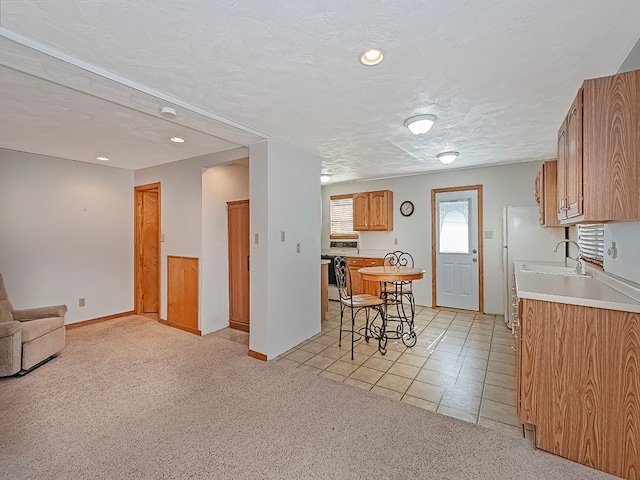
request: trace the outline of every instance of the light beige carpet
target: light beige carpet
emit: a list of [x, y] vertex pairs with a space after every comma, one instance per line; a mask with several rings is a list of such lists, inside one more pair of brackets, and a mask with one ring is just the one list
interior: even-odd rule
[[58, 358], [22, 378], [0, 379], [0, 479], [44, 478], [49, 479], [170, 479], [316, 479], [597, 479], [608, 475], [532, 448], [529, 440], [518, 439], [303, 372], [248, 357], [246, 347], [215, 336], [199, 337], [135, 316], [69, 330], [67, 346]]

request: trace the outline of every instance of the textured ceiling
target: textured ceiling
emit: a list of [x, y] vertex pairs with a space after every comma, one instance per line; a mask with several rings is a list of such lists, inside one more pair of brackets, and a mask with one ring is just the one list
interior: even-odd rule
[[[330, 0], [318, 2], [256, 0], [246, 1], [177, 0], [9, 1], [0, 2], [0, 26], [70, 56], [166, 94], [235, 123], [294, 144], [323, 157], [323, 165], [338, 181], [380, 177], [452, 168], [553, 158], [557, 128], [583, 79], [615, 73], [640, 35], [640, 3], [636, 0], [534, 1], [509, 0], [461, 1], [439, 0]], [[439, 119], [432, 131], [421, 137], [412, 136], [403, 126], [404, 119], [419, 113], [432, 113]], [[375, 67], [364, 67], [357, 62], [358, 54], [373, 45], [386, 51], [385, 62]], [[458, 150], [461, 156], [452, 166], [442, 167], [434, 155], [445, 150]]]
[[[136, 169], [230, 149], [239, 146], [225, 140], [173, 123], [169, 121], [49, 82], [23, 73], [0, 67], [2, 86], [0, 90], [0, 138], [2, 148], [28, 152], [130, 169]], [[177, 144], [168, 139], [175, 136], [185, 139], [185, 143]], [[96, 155], [110, 158], [108, 163], [96, 159]]]

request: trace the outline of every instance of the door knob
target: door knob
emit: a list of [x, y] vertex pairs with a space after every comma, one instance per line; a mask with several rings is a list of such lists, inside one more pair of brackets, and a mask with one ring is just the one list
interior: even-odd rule
[[476, 248], [475, 250], [474, 248], [472, 251], [473, 254], [476, 254], [477, 252]]
[[477, 262], [477, 258], [473, 258], [472, 260], [474, 263]]

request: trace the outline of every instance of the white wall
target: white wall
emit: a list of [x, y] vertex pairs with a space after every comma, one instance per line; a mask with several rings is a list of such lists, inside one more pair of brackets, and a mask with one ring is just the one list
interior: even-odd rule
[[[330, 195], [387, 189], [394, 191], [394, 230], [390, 232], [360, 232], [360, 250], [384, 252], [398, 249], [412, 253], [416, 265], [427, 270], [424, 279], [414, 283], [414, 292], [417, 304], [430, 306], [432, 294], [431, 281], [431, 189], [479, 184], [483, 184], [483, 230], [492, 232], [493, 239], [484, 239], [484, 304], [486, 313], [503, 313], [503, 287], [500, 243], [502, 206], [536, 205], [534, 195], [534, 184], [541, 162], [528, 162], [508, 165], [451, 171], [364, 182], [350, 183], [322, 186], [322, 209], [323, 213], [322, 248], [329, 248], [330, 222]], [[408, 218], [399, 214], [399, 205], [406, 200], [412, 201], [415, 207], [414, 214]], [[393, 243], [397, 237], [398, 245]]]
[[135, 171], [134, 180], [136, 186], [157, 182], [161, 182], [161, 230], [165, 240], [161, 245], [161, 318], [166, 319], [167, 305], [167, 255], [194, 257], [200, 258], [202, 250], [202, 169], [246, 157], [249, 150], [243, 147], [215, 154], [201, 156]]
[[[287, 350], [320, 331], [320, 244], [321, 226], [320, 203], [320, 158], [302, 150], [276, 140], [270, 140], [251, 147], [250, 156], [251, 228], [251, 324], [250, 349], [265, 354], [270, 359]], [[281, 231], [285, 231], [285, 242], [281, 241]], [[296, 246], [299, 242], [301, 252], [296, 254]], [[259, 243], [255, 244], [255, 234], [259, 234]]]
[[201, 263], [200, 330], [204, 334], [229, 326], [228, 246], [227, 207], [227, 201], [245, 200], [249, 198], [249, 168], [247, 164], [227, 164], [206, 169], [202, 176], [202, 254]]
[[[605, 239], [604, 270], [609, 273], [613, 274], [636, 283], [640, 285], [640, 222], [631, 222], [627, 223], [605, 224]], [[608, 255], [606, 250], [611, 246], [612, 242], [616, 242], [617, 256], [615, 259]]]
[[[10, 300], [17, 309], [65, 303], [69, 309], [65, 323], [71, 323], [133, 310], [133, 172], [116, 168], [0, 149], [0, 223], [2, 230], [0, 237], [0, 271], [4, 277]], [[80, 297], [86, 298], [86, 306], [81, 308], [77, 304]]]

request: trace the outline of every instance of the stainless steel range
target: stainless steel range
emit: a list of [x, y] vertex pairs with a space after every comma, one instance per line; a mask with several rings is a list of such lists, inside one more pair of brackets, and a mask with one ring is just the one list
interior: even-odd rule
[[328, 293], [329, 299], [339, 301], [339, 295], [336, 281], [334, 259], [339, 256], [354, 256], [358, 254], [359, 250], [358, 245], [358, 241], [331, 241], [329, 252], [321, 255], [321, 259], [329, 260], [331, 261], [328, 272], [329, 274], [329, 284]]

